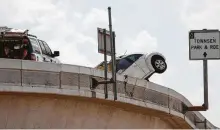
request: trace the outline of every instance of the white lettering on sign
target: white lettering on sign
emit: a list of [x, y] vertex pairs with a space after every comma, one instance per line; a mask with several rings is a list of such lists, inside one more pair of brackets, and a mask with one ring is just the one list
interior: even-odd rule
[[199, 30], [195, 31], [191, 31], [189, 34], [189, 50], [190, 60], [195, 60], [212, 59], [220, 59], [220, 43], [219, 38], [220, 40], [220, 34], [218, 30], [214, 31], [204, 30], [197, 31]]

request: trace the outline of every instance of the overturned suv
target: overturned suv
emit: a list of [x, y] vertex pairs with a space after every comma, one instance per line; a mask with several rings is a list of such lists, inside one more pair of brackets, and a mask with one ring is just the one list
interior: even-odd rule
[[54, 51], [53, 54], [50, 48], [46, 42], [37, 38], [36, 36], [29, 34], [28, 35], [28, 30], [23, 31], [23, 30], [14, 29], [6, 27], [0, 27], [0, 58], [15, 59], [29, 60], [43, 62], [60, 63], [60, 61], [55, 57], [59, 56], [59, 51]]

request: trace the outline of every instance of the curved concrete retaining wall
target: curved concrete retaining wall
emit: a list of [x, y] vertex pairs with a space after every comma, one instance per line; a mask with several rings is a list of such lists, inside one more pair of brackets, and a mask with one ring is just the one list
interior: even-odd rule
[[14, 95], [12, 93], [8, 94], [0, 95], [0, 115], [1, 113], [0, 122], [0, 128], [6, 129], [19, 128], [35, 128], [39, 129], [44, 128], [61, 129], [66, 128], [75, 129], [86, 129], [91, 128], [95, 129], [102, 128], [100, 129], [107, 128], [116, 129], [124, 128], [128, 129], [132, 128], [136, 129], [137, 128], [173, 128], [173, 126], [166, 121], [159, 118], [151, 114], [141, 114], [136, 112], [125, 110], [120, 108], [105, 104], [101, 104], [101, 102], [92, 100], [90, 99], [84, 100], [73, 97], [72, 98], [65, 96], [60, 97], [56, 97], [48, 95], [19, 95], [18, 94]]
[[[118, 103], [120, 104], [117, 107], [122, 103], [130, 104], [129, 107], [123, 107], [123, 109], [129, 108], [131, 105], [137, 106], [157, 114], [154, 115], [161, 119], [165, 120], [171, 124], [172, 128], [197, 128], [201, 129], [208, 128], [217, 128], [208, 121], [204, 124], [205, 123], [194, 123], [198, 121], [203, 121], [206, 119], [198, 112], [188, 112], [183, 115], [183, 106], [193, 106], [185, 97], [173, 90], [144, 80], [141, 80], [130, 77], [128, 77], [128, 81], [126, 85], [124, 83], [124, 77], [117, 75], [117, 84], [118, 100], [113, 102], [112, 89], [112, 85], [108, 85], [109, 99], [104, 99], [104, 88], [103, 85], [100, 85], [94, 90], [91, 89], [91, 76], [97, 78], [98, 80], [102, 80], [104, 76], [103, 71], [91, 68], [79, 66], [60, 64], [62, 65], [47, 63], [42, 63], [27, 61], [16, 60], [0, 59], [0, 92], [2, 93], [9, 92], [13, 92], [50, 94], [74, 96], [87, 97], [92, 97], [96, 99], [103, 99], [104, 102], [111, 101], [113, 106]], [[112, 77], [109, 73], [108, 78]]]

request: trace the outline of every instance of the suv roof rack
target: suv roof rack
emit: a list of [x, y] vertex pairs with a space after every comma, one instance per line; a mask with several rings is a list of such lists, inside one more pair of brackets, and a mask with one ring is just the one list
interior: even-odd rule
[[24, 34], [28, 34], [28, 30], [29, 31], [27, 28], [24, 32]]
[[27, 36], [29, 36], [37, 38], [37, 36], [31, 34], [27, 34]]
[[20, 29], [9, 28], [6, 26], [0, 26], [0, 31], [1, 35], [3, 35], [8, 32], [11, 33], [21, 33], [25, 35], [37, 38], [37, 36], [30, 34], [28, 34], [29, 30], [28, 29], [24, 30]]
[[13, 28], [9, 28], [6, 26], [0, 26], [0, 33], [2, 34], [6, 32], [7, 31], [9, 31]]

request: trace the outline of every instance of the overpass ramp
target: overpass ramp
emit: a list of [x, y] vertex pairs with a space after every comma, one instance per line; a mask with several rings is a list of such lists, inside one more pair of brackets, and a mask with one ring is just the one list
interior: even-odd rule
[[[150, 82], [129, 77], [126, 85], [124, 81], [123, 77], [118, 75], [117, 80], [117, 91], [118, 101], [113, 101], [112, 85], [108, 85], [109, 99], [104, 98], [104, 89], [103, 85], [99, 85], [95, 90], [91, 89], [91, 77], [94, 77], [99, 80], [104, 79], [103, 71], [91, 68], [80, 66], [61, 64], [41, 63], [28, 61], [0, 59], [0, 128], [56, 128], [122, 128], [126, 129], [131, 128], [182, 128], [195, 128], [202, 129], [209, 128], [213, 129], [218, 128], [212, 124], [199, 112], [191, 112], [183, 113], [183, 106], [193, 106], [184, 96], [171, 89]], [[197, 123], [195, 122], [207, 120], [205, 123]], [[109, 73], [108, 78], [112, 77]]]

